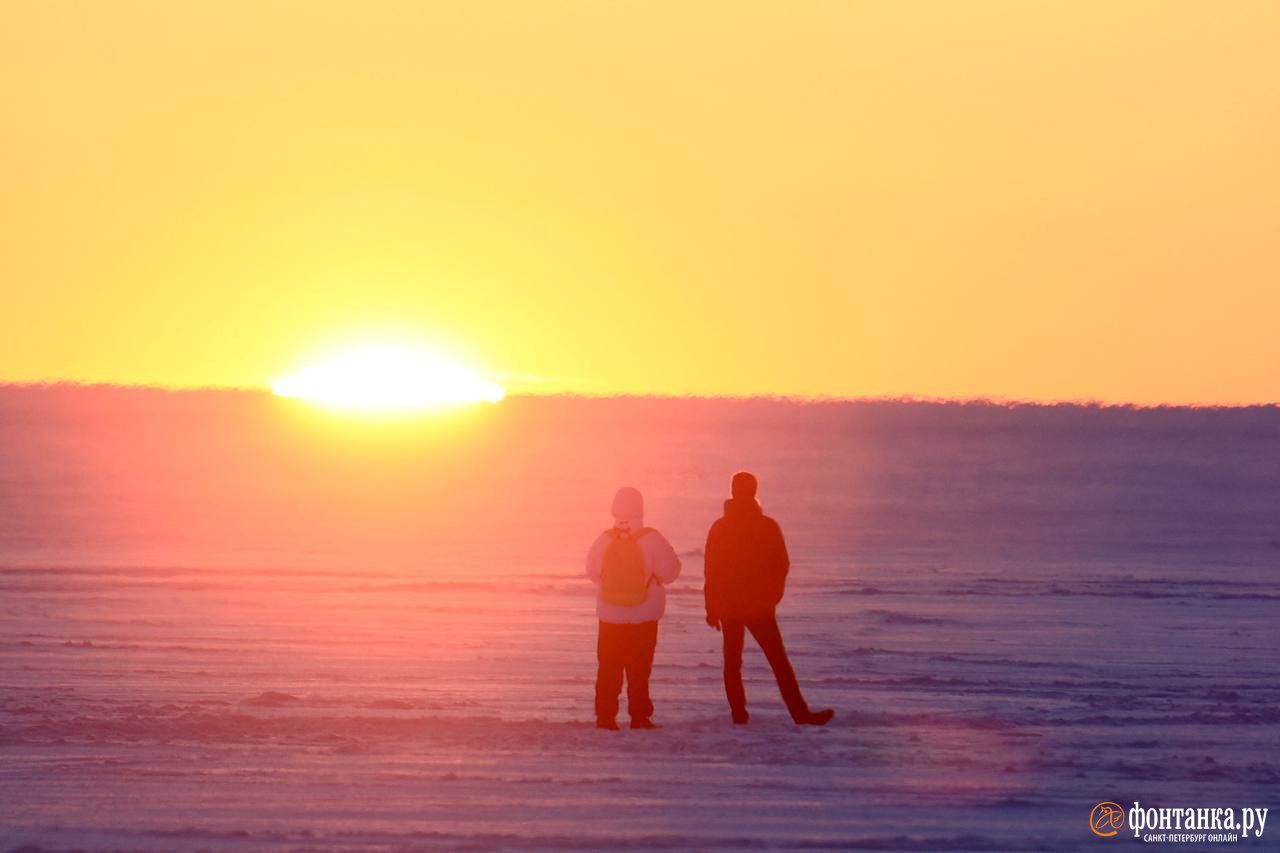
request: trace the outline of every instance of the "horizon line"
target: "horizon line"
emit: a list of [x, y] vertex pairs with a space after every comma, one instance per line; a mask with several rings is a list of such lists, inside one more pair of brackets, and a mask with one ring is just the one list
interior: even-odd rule
[[[1071, 406], [1083, 408], [1108, 408], [1140, 410], [1178, 409], [1205, 410], [1279, 408], [1280, 401], [1256, 402], [1162, 402], [1108, 401], [1095, 398], [1050, 398], [1034, 399], [1003, 397], [998, 395], [954, 397], [930, 396], [912, 394], [847, 396], [826, 394], [814, 395], [778, 393], [724, 394], [642, 392], [602, 393], [567, 391], [547, 392], [524, 391], [508, 393], [505, 399], [635, 400], [670, 400], [748, 402], [774, 402], [798, 404], [885, 403], [912, 403], [936, 405], [987, 405], [1006, 408]], [[0, 391], [15, 389], [85, 389], [176, 393], [233, 393], [262, 394], [269, 397], [278, 397], [269, 386], [243, 385], [181, 385], [64, 380], [16, 381], [0, 380]]]

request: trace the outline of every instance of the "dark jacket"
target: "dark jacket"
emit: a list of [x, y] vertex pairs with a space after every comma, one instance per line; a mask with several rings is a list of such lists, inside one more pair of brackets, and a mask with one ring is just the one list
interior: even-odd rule
[[760, 504], [754, 499], [744, 500], [731, 498], [725, 502], [725, 514], [713, 524], [709, 531], [705, 549], [705, 582], [704, 591], [707, 615], [712, 620], [728, 619], [742, 621], [772, 613], [782, 599], [789, 566], [789, 558], [782, 532], [777, 522], [763, 514]]

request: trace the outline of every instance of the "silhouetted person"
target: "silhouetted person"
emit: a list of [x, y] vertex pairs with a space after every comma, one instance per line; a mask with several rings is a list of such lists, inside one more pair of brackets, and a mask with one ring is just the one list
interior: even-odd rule
[[725, 689], [734, 723], [746, 724], [749, 719], [741, 670], [745, 631], [750, 631], [770, 663], [787, 708], [796, 724], [825, 725], [835, 714], [829, 709], [812, 713], [803, 697], [794, 672], [786, 654], [775, 611], [784, 594], [789, 558], [781, 529], [775, 520], [765, 515], [756, 497], [757, 479], [746, 471], [736, 473], [731, 480], [731, 498], [724, 502], [724, 515], [711, 526], [705, 549], [705, 598], [707, 623], [723, 632]]
[[654, 708], [649, 693], [649, 682], [656, 644], [658, 624], [665, 610], [665, 585], [673, 582], [680, 574], [681, 564], [670, 543], [657, 531], [643, 526], [643, 497], [638, 490], [627, 486], [616, 492], [611, 509], [616, 524], [599, 536], [591, 547], [586, 560], [586, 573], [597, 586], [598, 644], [598, 670], [595, 694], [596, 726], [616, 731], [620, 694], [625, 674], [630, 722], [632, 729], [659, 728], [651, 720]]

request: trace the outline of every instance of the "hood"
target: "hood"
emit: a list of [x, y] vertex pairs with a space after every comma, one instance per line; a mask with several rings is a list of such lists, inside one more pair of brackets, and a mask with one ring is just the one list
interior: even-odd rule
[[613, 500], [611, 511], [615, 521], [615, 527], [627, 530], [638, 530], [643, 527], [644, 507], [643, 497], [639, 490], [632, 487], [624, 487], [619, 489]]
[[724, 514], [726, 518], [742, 518], [760, 515], [763, 513], [762, 506], [758, 499], [753, 498], [730, 498], [724, 501]]

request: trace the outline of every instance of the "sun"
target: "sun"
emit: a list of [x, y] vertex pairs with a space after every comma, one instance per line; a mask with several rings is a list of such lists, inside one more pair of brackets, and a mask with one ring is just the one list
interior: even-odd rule
[[497, 403], [505, 397], [504, 389], [467, 369], [420, 348], [395, 343], [359, 347], [336, 352], [272, 383], [272, 391], [279, 396], [299, 399], [339, 411], [378, 414], [411, 413], [435, 410], [482, 402]]

